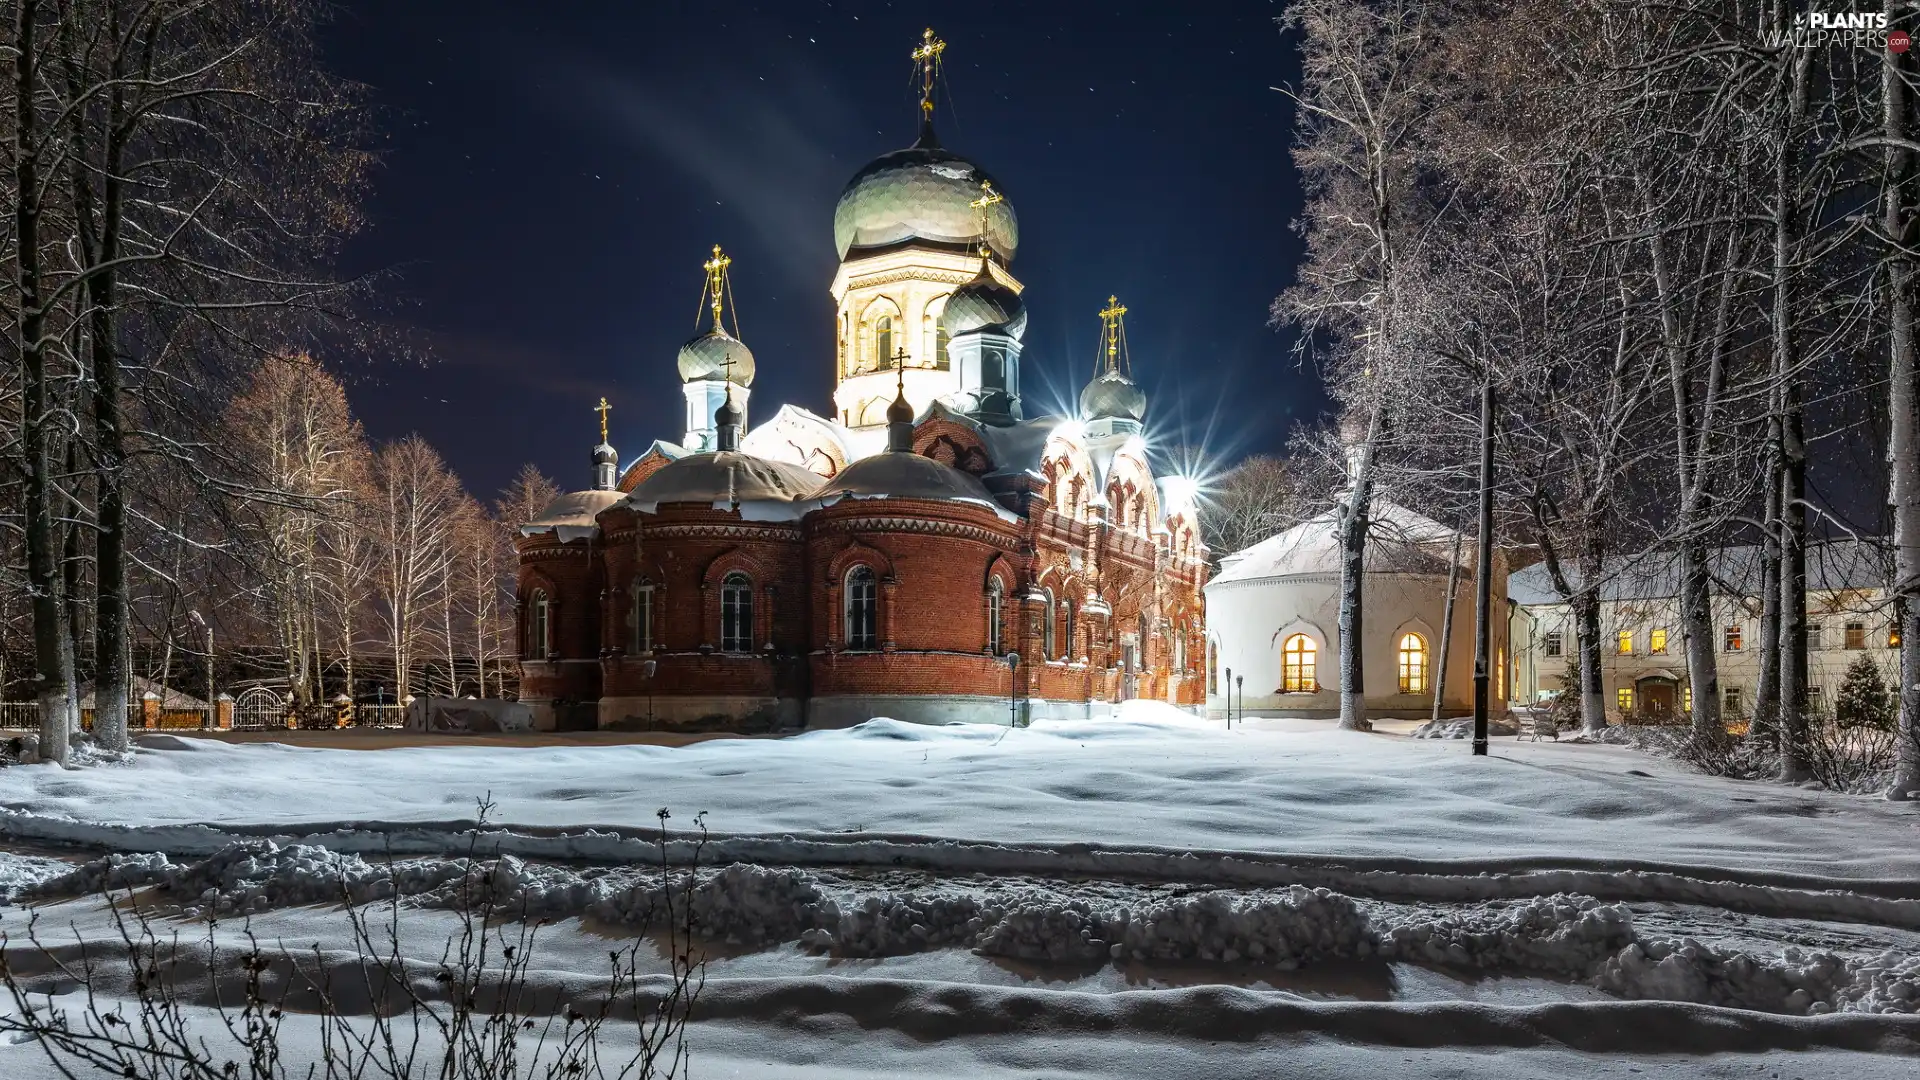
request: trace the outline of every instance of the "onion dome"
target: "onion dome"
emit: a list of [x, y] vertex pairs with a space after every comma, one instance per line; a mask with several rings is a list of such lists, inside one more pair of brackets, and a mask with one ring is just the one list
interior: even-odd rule
[[617, 450], [605, 441], [593, 447], [592, 460], [594, 465], [617, 464], [618, 456]]
[[1142, 423], [1146, 409], [1146, 395], [1130, 378], [1116, 370], [1109, 370], [1090, 381], [1083, 390], [1080, 397], [1082, 419], [1089, 421], [1097, 419], [1126, 419]]
[[685, 502], [715, 504], [732, 503], [791, 503], [806, 499], [820, 483], [820, 476], [799, 466], [769, 460], [734, 451], [693, 454], [668, 463], [641, 482], [627, 498], [641, 512], [653, 512], [660, 504]]
[[981, 481], [969, 473], [918, 454], [890, 452], [873, 455], [850, 464], [813, 495], [822, 502], [845, 498], [888, 498], [942, 501], [961, 500], [997, 505]]
[[[885, 247], [916, 239], [963, 248], [979, 241], [982, 210], [974, 205], [985, 183], [999, 184], [972, 162], [939, 146], [928, 129], [914, 146], [882, 155], [857, 172], [840, 195], [834, 214], [835, 244], [842, 260], [850, 250]], [[999, 201], [984, 209], [987, 245], [1004, 260], [1012, 261], [1018, 246], [1018, 222], [1010, 202]]]
[[731, 361], [731, 381], [742, 386], [751, 386], [755, 372], [754, 358], [747, 346], [724, 330], [715, 329], [691, 339], [680, 348], [677, 360], [678, 370], [683, 383], [700, 380], [728, 378], [728, 362]]
[[950, 295], [942, 312], [941, 321], [951, 337], [978, 330], [998, 331], [1016, 339], [1022, 338], [1027, 321], [1027, 314], [1024, 302], [1018, 294], [991, 276], [983, 264], [980, 275]]

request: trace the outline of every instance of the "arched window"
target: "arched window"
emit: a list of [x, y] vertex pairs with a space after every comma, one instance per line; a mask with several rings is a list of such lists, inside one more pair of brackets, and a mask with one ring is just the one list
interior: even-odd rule
[[1142, 612], [1138, 617], [1138, 647], [1139, 655], [1138, 659], [1139, 667], [1143, 670], [1152, 667], [1151, 641], [1149, 623], [1146, 613]]
[[1064, 639], [1062, 653], [1062, 657], [1070, 661], [1074, 658], [1075, 652], [1076, 631], [1075, 620], [1075, 604], [1070, 600], [1066, 600], [1063, 605], [1064, 627]]
[[940, 370], [950, 370], [949, 342], [951, 337], [944, 323], [944, 316], [936, 318], [935, 333], [935, 345], [934, 349], [935, 365]]
[[1055, 621], [1056, 613], [1054, 597], [1050, 590], [1044, 590], [1044, 604], [1042, 618], [1042, 647], [1041, 654], [1043, 659], [1055, 658], [1056, 653], [1056, 632]]
[[861, 565], [853, 568], [846, 574], [844, 602], [844, 630], [848, 649], [869, 650], [877, 648], [877, 610], [875, 576], [871, 567]]
[[875, 322], [875, 368], [884, 368], [892, 366], [895, 349], [893, 318], [889, 315], [880, 315]]
[[527, 654], [529, 659], [544, 660], [548, 658], [550, 642], [550, 608], [548, 596], [543, 590], [535, 590], [530, 596], [527, 642]]
[[752, 582], [746, 574], [737, 571], [725, 575], [721, 590], [721, 650], [731, 652], [744, 652], [752, 650]]
[[1184, 673], [1187, 665], [1187, 638], [1184, 626], [1175, 629], [1174, 642], [1174, 658], [1173, 667], [1176, 672]]
[[1403, 694], [1424, 694], [1427, 690], [1427, 647], [1423, 638], [1417, 633], [1406, 633], [1400, 638], [1397, 651], [1398, 663], [1399, 692]]
[[995, 577], [990, 581], [987, 593], [987, 645], [989, 653], [997, 656], [1003, 653], [1004, 587], [999, 577]]
[[1283, 646], [1283, 681], [1282, 692], [1287, 693], [1317, 693], [1316, 661], [1317, 646], [1313, 639], [1303, 634], [1296, 634], [1287, 638]]
[[653, 650], [653, 615], [654, 585], [643, 583], [635, 586], [633, 592], [632, 627], [631, 646], [635, 653], [647, 653]]
[[1218, 682], [1219, 670], [1218, 645], [1216, 641], [1209, 640], [1206, 660], [1207, 670], [1207, 693], [1216, 695], [1219, 691]]

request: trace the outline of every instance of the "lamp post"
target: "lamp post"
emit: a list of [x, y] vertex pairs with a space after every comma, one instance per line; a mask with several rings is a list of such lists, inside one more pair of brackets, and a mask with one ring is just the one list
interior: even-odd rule
[[1243, 723], [1244, 721], [1244, 674], [1236, 677], [1235, 684], [1238, 692], [1240, 707], [1240, 716]]
[[1232, 727], [1233, 683], [1234, 678], [1231, 666], [1224, 668], [1225, 673], [1224, 690], [1226, 726], [1230, 731]]
[[1004, 657], [1009, 669], [1009, 701], [1010, 715], [1009, 728], [1017, 727], [1018, 712], [1017, 705], [1017, 671], [1021, 658], [1017, 651], [1009, 651]]
[[656, 660], [646, 660], [642, 666], [642, 674], [647, 683], [648, 689], [649, 719], [649, 730], [655, 730], [654, 697], [653, 677], [656, 671]]
[[1482, 382], [1480, 463], [1476, 579], [1476, 601], [1473, 756], [1485, 756], [1488, 752], [1489, 671], [1492, 555], [1493, 422], [1495, 402], [1493, 381], [1489, 373]]
[[214, 711], [217, 707], [215, 700], [216, 693], [215, 688], [213, 627], [210, 621], [202, 617], [196, 609], [190, 609], [188, 613], [190, 621], [196, 625], [204, 627], [206, 635], [207, 686], [206, 713], [203, 719], [203, 730], [209, 730], [216, 725]]

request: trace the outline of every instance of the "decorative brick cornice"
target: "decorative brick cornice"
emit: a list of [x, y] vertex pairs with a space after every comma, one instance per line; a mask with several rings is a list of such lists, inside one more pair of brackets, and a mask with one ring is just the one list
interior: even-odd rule
[[684, 523], [665, 525], [651, 525], [644, 528], [641, 541], [656, 539], [691, 539], [757, 540], [781, 542], [799, 542], [803, 536], [797, 526], [754, 523]]
[[522, 561], [533, 561], [571, 559], [585, 559], [591, 554], [586, 544], [575, 547], [546, 547], [526, 549], [520, 553]]
[[1001, 545], [1009, 542], [1013, 537], [980, 526], [944, 520], [919, 517], [875, 517], [839, 518], [818, 523], [815, 527], [817, 533], [841, 533], [884, 532], [944, 536], [972, 540], [986, 544]]
[[977, 273], [946, 270], [923, 266], [913, 266], [866, 274], [852, 274], [848, 276], [847, 287], [849, 291], [911, 280], [942, 283], [958, 286], [973, 280]]

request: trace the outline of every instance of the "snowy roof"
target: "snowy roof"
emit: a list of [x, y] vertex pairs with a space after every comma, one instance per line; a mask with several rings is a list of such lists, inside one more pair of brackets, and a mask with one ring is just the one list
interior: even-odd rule
[[566, 493], [556, 498], [534, 519], [522, 525], [520, 531], [522, 535], [532, 535], [553, 530], [562, 542], [568, 542], [591, 534], [597, 528], [596, 519], [599, 513], [621, 500], [620, 491], [591, 489]]
[[[1342, 557], [1335, 510], [1330, 510], [1248, 548], [1223, 557], [1220, 573], [1213, 577], [1207, 587], [1239, 581], [1251, 581], [1340, 572]], [[1447, 559], [1428, 548], [1452, 542], [1454, 531], [1428, 517], [1392, 503], [1375, 502], [1370, 514], [1371, 527], [1366, 556], [1366, 569], [1375, 572], [1446, 574]]]
[[[1884, 554], [1867, 541], [1839, 540], [1810, 544], [1806, 555], [1809, 591], [1885, 588], [1890, 578]], [[1671, 599], [1679, 594], [1678, 553], [1669, 549], [1603, 559], [1599, 592], [1603, 601]], [[1708, 566], [1712, 592], [1722, 595], [1754, 595], [1759, 592], [1761, 551], [1757, 545], [1733, 545], [1710, 551]], [[1508, 598], [1522, 606], [1563, 603], [1543, 561], [1513, 573], [1508, 580]], [[1579, 589], [1582, 579], [1576, 567], [1563, 563], [1570, 585]]]
[[796, 507], [822, 482], [820, 476], [797, 465], [772, 461], [734, 450], [691, 455], [668, 463], [638, 485], [626, 498], [629, 505], [638, 511], [651, 513], [664, 503], [707, 503], [720, 510], [738, 507], [743, 517], [752, 520], [792, 520], [811, 507]]
[[[206, 709], [206, 701], [170, 688], [158, 682], [132, 675], [129, 680], [131, 697], [136, 702], [150, 693], [156, 695], [160, 701], [162, 709], [184, 711]], [[95, 683], [89, 682], [78, 686], [78, 707], [85, 709], [95, 709]]]
[[968, 473], [921, 455], [903, 452], [889, 452], [866, 458], [852, 464], [816, 492], [814, 498], [823, 506], [844, 498], [865, 499], [893, 498], [967, 502], [982, 505], [1006, 520], [1017, 520], [1016, 516], [998, 504], [980, 480]]

